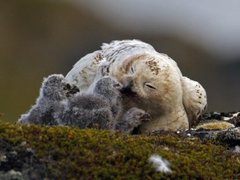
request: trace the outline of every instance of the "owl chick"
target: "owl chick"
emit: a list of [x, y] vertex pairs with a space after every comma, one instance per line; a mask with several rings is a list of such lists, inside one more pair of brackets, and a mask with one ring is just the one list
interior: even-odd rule
[[94, 83], [93, 92], [87, 92], [83, 94], [77, 93], [79, 90], [75, 86], [68, 84], [62, 75], [52, 75], [45, 79], [40, 90], [40, 95], [36, 103], [28, 113], [21, 116], [18, 122], [25, 123], [30, 123], [52, 125], [64, 125], [83, 128], [94, 128], [114, 130], [127, 133], [131, 133], [135, 127], [137, 127], [143, 121], [148, 120], [150, 116], [143, 110], [136, 108], [130, 109], [120, 120], [120, 115], [122, 112], [121, 95], [118, 89], [122, 86], [110, 77], [104, 77]]
[[78, 92], [80, 91], [77, 87], [66, 82], [63, 75], [54, 74], [44, 79], [44, 80], [40, 89], [40, 94], [36, 101], [35, 105], [32, 106], [28, 113], [21, 115], [20, 119], [18, 121], [25, 124], [30, 123], [39, 124], [56, 125], [57, 123], [55, 119], [53, 117], [53, 113], [55, 108], [59, 103], [60, 102], [72, 96]]
[[[152, 120], [147, 122], [142, 122], [140, 129], [141, 133], [146, 133], [158, 130], [169, 130], [188, 129], [189, 126], [197, 122], [197, 118], [205, 111], [207, 103], [206, 93], [203, 87], [198, 83], [183, 76], [175, 61], [166, 55], [158, 52], [150, 45], [138, 40], [123, 40], [121, 41], [114, 41], [108, 44], [103, 44], [100, 50], [94, 52], [87, 55], [78, 61], [66, 76], [65, 78], [77, 86], [83, 92], [87, 90], [95, 80], [107, 75], [115, 79], [123, 85], [122, 94], [123, 92], [123, 109], [124, 113], [133, 107], [137, 107], [151, 114]], [[100, 71], [101, 73], [96, 73]]]
[[106, 78], [104, 77], [97, 81], [94, 86], [93, 92], [89, 93], [87, 92], [83, 94], [76, 94], [75, 96], [71, 97], [66, 100], [61, 102], [55, 107], [53, 115], [58, 124], [78, 127], [83, 128], [91, 128], [110, 129], [114, 130], [117, 120], [122, 109], [121, 106], [121, 98], [120, 93], [115, 87], [119, 86], [117, 82], [110, 78]]

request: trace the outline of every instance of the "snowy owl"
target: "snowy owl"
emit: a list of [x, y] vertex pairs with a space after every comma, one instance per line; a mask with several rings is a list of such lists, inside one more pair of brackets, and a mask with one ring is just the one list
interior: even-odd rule
[[119, 89], [122, 85], [110, 77], [104, 77], [95, 82], [92, 92], [79, 93], [79, 89], [67, 82], [62, 75], [54, 74], [44, 79], [41, 89], [40, 90], [40, 95], [37, 100], [35, 105], [30, 110], [28, 113], [24, 114], [20, 117], [19, 122], [25, 124], [29, 123], [51, 125], [64, 125], [82, 128], [97, 128], [102, 129], [115, 130], [129, 134], [133, 132], [134, 128], [141, 124], [143, 121], [147, 121], [150, 119], [150, 115], [143, 110], [134, 107], [130, 109], [122, 117], [118, 116], [122, 113], [121, 95]]
[[78, 61], [66, 76], [66, 79], [78, 87], [81, 91], [85, 91], [89, 90], [92, 84], [100, 78], [107, 75], [114, 78], [124, 86], [121, 89], [123, 101], [123, 112], [133, 107], [136, 107], [142, 109], [150, 114], [152, 119], [141, 124], [139, 128], [141, 133], [147, 133], [159, 130], [172, 130], [187, 129], [192, 125], [197, 123], [197, 119], [203, 114], [206, 109], [207, 103], [206, 91], [204, 89], [199, 83], [183, 76], [175, 61], [165, 54], [157, 52], [151, 45], [138, 40], [124, 40], [120, 41], [114, 41], [108, 44], [103, 44], [100, 50], [98, 50], [85, 56]]

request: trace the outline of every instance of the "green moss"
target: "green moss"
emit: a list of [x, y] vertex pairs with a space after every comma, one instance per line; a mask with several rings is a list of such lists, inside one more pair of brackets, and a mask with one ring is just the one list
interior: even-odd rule
[[[41, 161], [46, 163], [48, 168], [51, 173], [51, 177], [58, 177], [78, 179], [83, 177], [87, 179], [97, 178], [106, 179], [141, 179], [178, 178], [192, 178], [235, 179], [239, 175], [240, 169], [239, 157], [235, 154], [231, 153], [226, 147], [201, 141], [197, 139], [193, 139], [169, 135], [153, 136], [142, 135], [136, 136], [130, 136], [112, 132], [89, 129], [81, 130], [81, 129], [65, 127], [51, 127], [31, 125], [23, 125], [2, 123], [0, 126], [0, 138], [6, 138], [15, 143], [20, 143], [24, 141], [34, 150], [37, 156]], [[168, 160], [171, 164], [172, 174], [165, 174], [156, 172], [152, 165], [148, 162], [148, 158], [153, 154], [157, 154]]]

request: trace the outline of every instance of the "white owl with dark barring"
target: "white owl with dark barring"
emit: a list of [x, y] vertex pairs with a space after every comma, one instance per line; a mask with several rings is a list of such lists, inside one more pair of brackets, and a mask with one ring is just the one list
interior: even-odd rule
[[100, 50], [98, 50], [85, 56], [79, 60], [65, 77], [67, 80], [74, 84], [83, 92], [89, 90], [94, 82], [102, 77], [107, 75], [114, 78], [123, 85], [122, 91], [124, 111], [126, 111], [132, 107], [136, 107], [144, 110], [150, 114], [152, 118], [152, 121], [143, 122], [140, 127], [140, 133], [147, 133], [159, 130], [174, 130], [187, 129], [198, 122], [198, 118], [205, 112], [207, 104], [206, 90], [197, 82], [183, 76], [175, 61], [165, 54], [157, 52], [151, 45], [138, 40], [123, 40], [121, 41], [114, 41], [108, 44], [103, 44]]

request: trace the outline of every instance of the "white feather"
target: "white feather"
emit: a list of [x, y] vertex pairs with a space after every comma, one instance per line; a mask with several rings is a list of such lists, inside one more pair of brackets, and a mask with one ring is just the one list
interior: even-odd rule
[[156, 169], [156, 171], [166, 173], [172, 173], [172, 171], [169, 166], [170, 166], [170, 165], [169, 161], [165, 159], [158, 155], [154, 154], [155, 155], [151, 155], [149, 159], [149, 162], [153, 164], [153, 165]]

